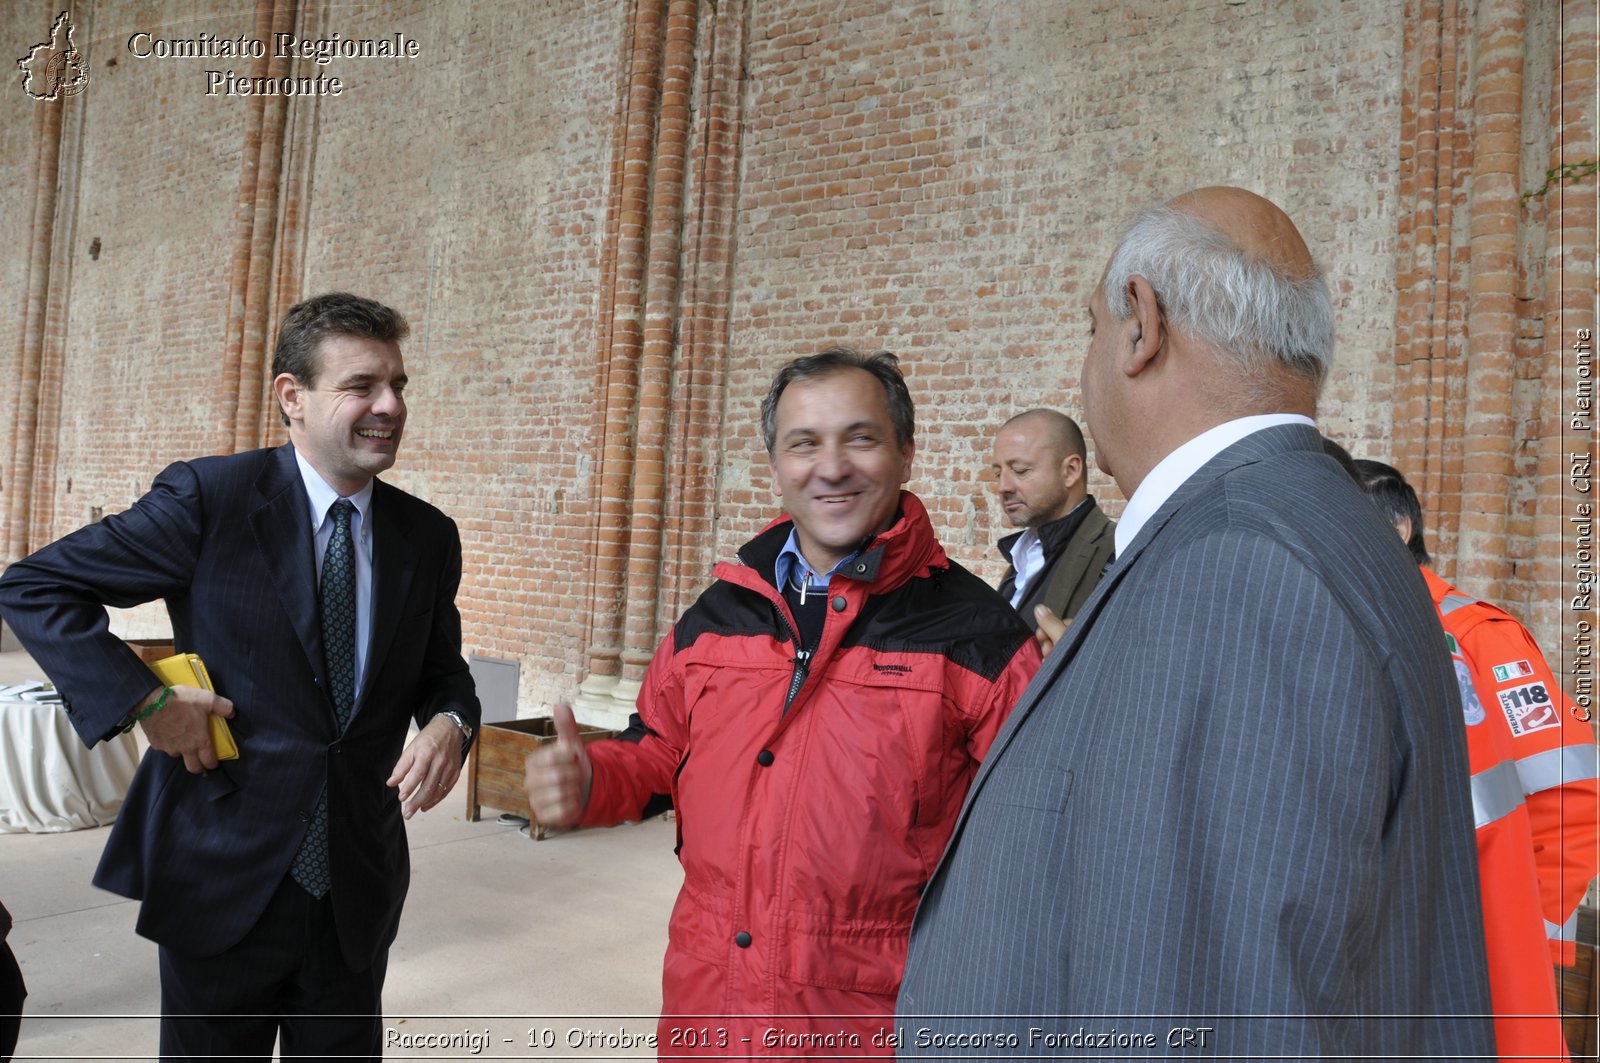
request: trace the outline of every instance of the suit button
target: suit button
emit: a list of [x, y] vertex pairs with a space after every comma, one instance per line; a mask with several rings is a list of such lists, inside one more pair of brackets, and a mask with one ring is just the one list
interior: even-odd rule
[[765, 767], [769, 766], [773, 763], [775, 758], [773, 753], [769, 750], [763, 749], [758, 754], [756, 759], [759, 765]]
[[734, 943], [741, 948], [748, 948], [752, 942], [751, 936], [748, 932], [740, 931], [734, 937]]
[[301, 810], [298, 814], [299, 820], [303, 823], [307, 823], [311, 822], [312, 816], [311, 812], [306, 810]]
[[844, 611], [847, 607], [847, 602], [846, 598], [842, 596], [838, 596], [832, 600], [831, 605], [834, 611]]

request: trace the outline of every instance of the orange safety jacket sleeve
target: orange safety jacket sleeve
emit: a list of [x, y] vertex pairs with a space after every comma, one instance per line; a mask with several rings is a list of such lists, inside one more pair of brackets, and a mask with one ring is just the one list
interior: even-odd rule
[[1477, 689], [1486, 711], [1503, 713], [1512, 733], [1512, 750], [1531, 822], [1542, 908], [1554, 962], [1567, 967], [1576, 963], [1576, 912], [1600, 868], [1600, 776], [1594, 732], [1583, 711], [1565, 695], [1528, 631], [1505, 610], [1454, 592], [1438, 603], [1446, 628], [1454, 634], [1474, 668]]

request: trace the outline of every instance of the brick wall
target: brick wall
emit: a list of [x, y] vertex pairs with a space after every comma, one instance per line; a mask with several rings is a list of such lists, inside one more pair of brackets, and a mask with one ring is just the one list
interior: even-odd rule
[[[1339, 357], [1322, 410], [1328, 430], [1357, 450], [1372, 450], [1385, 435], [1394, 308], [1392, 276], [1400, 14], [1393, 4], [1161, 5], [1028, 3], [960, 4], [852, 3], [795, 3], [758, 20], [749, 41], [747, 126], [730, 358], [728, 448], [718, 548], [726, 553], [771, 508], [768, 473], [751, 414], [774, 369], [789, 357], [841, 341], [901, 354], [922, 417], [912, 487], [922, 494], [951, 554], [993, 579], [1002, 567], [990, 548], [1004, 521], [984, 478], [993, 429], [1010, 414], [1041, 404], [1082, 414], [1075, 383], [1086, 340], [1086, 302], [1128, 212], [1198, 184], [1244, 184], [1278, 201], [1298, 220], [1340, 297]], [[1120, 509], [1116, 487], [1096, 471], [1091, 490]]]
[[[595, 666], [636, 678], [640, 652], [697, 591], [707, 570], [775, 512], [754, 412], [773, 370], [786, 359], [840, 341], [901, 354], [920, 410], [914, 478], [952, 555], [993, 579], [992, 540], [1005, 530], [984, 476], [992, 429], [1013, 412], [1041, 403], [1080, 413], [1075, 381], [1085, 342], [1083, 305], [1128, 211], [1196, 184], [1241, 183], [1284, 204], [1329, 272], [1339, 307], [1339, 351], [1322, 409], [1323, 428], [1358, 454], [1416, 462], [1447, 551], [1458, 546], [1469, 392], [1515, 451], [1496, 481], [1473, 482], [1506, 511], [1464, 571], [1491, 577], [1500, 596], [1529, 606], [1547, 647], [1561, 640], [1558, 508], [1567, 443], [1539, 413], [1567, 387], [1545, 292], [1593, 313], [1593, 178], [1533, 205], [1512, 240], [1512, 349], [1475, 378], [1459, 332], [1466, 319], [1477, 81], [1474, 6], [1427, 2], [1146, 3], [594, 0], [550, 5], [259, 0], [253, 10], [218, 0], [102, 1], [76, 16], [93, 81], [63, 106], [0, 93], [0, 223], [27, 234], [44, 188], [56, 198], [45, 245], [15, 238], [0, 260], [0, 363], [13, 430], [0, 434], [0, 532], [9, 556], [131, 502], [166, 461], [220, 449], [227, 431], [269, 444], [282, 438], [274, 419], [249, 401], [277, 314], [296, 297], [343, 286], [389, 301], [410, 315], [411, 425], [393, 480], [457, 517], [466, 553], [461, 599], [468, 650], [521, 661], [523, 710], [571, 692]], [[276, 133], [265, 101], [205, 95], [204, 69], [248, 62], [130, 57], [129, 34], [236, 36], [279, 18], [306, 36], [413, 37], [418, 60], [343, 59], [294, 71], [342, 78], [342, 96], [292, 100]], [[1592, 8], [1549, 1], [1527, 7], [1513, 52], [1522, 68], [1522, 155], [1500, 195], [1512, 197], [1553, 158], [1594, 153]], [[18, 54], [48, 30], [55, 6], [28, 2], [0, 14], [0, 32]], [[40, 144], [61, 148], [50, 181], [40, 180]], [[1092, 489], [1116, 512], [1119, 492], [1096, 472]], [[160, 626], [159, 610], [143, 610], [126, 623]]]
[[353, 59], [328, 65], [351, 84], [345, 96], [320, 103], [315, 166], [306, 206], [304, 292], [345, 287], [383, 299], [410, 315], [414, 332], [405, 346], [411, 416], [393, 482], [428, 499], [458, 520], [465, 567], [460, 597], [468, 651], [522, 661], [525, 696], [543, 701], [577, 685], [586, 631], [588, 532], [595, 321], [622, 5], [616, 3], [444, 5], [417, 0], [407, 5], [330, 5], [320, 24], [347, 37], [375, 37], [401, 30], [420, 40], [425, 58], [405, 64]]
[[[34, 128], [40, 108], [20, 91], [0, 92], [0, 171], [8, 194], [0, 194], [0, 232], [13, 234], [0, 257], [0, 290], [7, 294], [0, 301], [0, 412], [5, 418], [0, 427], [0, 530], [9, 528], [9, 509], [17, 488], [12, 473], [17, 408], [21, 376], [21, 347], [26, 320], [30, 240], [32, 225], [36, 134]], [[0, 7], [0, 35], [8, 42], [36, 42], [47, 33], [55, 12], [45, 12], [41, 4], [14, 4]], [[0, 547], [4, 547], [6, 535], [0, 532]], [[26, 44], [14, 50], [22, 55]]]

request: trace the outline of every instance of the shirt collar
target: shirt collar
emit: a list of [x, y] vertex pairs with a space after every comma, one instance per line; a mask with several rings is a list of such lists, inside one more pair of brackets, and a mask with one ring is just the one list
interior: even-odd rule
[[796, 530], [791, 528], [789, 535], [775, 562], [774, 579], [777, 587], [781, 590], [793, 581], [798, 586], [801, 575], [810, 587], [826, 589], [832, 575], [857, 557], [859, 550], [851, 553], [825, 573], [818, 573], [803, 556], [799, 548]]
[[341, 496], [329, 485], [299, 451], [295, 449], [295, 457], [307, 495], [311, 513], [311, 525], [314, 533], [321, 526], [333, 504], [344, 497], [354, 505], [361, 519], [359, 523], [364, 536], [367, 525], [367, 518], [375, 482], [370, 479], [360, 490], [349, 496]]
[[1012, 539], [1008, 555], [1014, 566], [1020, 573], [1024, 567], [1023, 562], [1030, 549], [1042, 551], [1042, 543], [1038, 531], [1032, 527], [1026, 527]]
[[1211, 459], [1246, 436], [1278, 425], [1299, 424], [1315, 427], [1315, 421], [1302, 415], [1279, 413], [1240, 418], [1222, 423], [1184, 443], [1161, 460], [1144, 479], [1129, 500], [1116, 526], [1114, 538], [1116, 555], [1120, 558], [1148, 521], [1173, 494], [1181, 486]]

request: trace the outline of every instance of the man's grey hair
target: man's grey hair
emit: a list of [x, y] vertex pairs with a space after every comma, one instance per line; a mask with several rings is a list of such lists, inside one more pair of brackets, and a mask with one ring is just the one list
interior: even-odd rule
[[896, 356], [890, 352], [881, 350], [868, 356], [846, 346], [834, 346], [818, 354], [794, 359], [780, 369], [761, 405], [763, 442], [770, 456], [775, 452], [778, 402], [788, 386], [797, 380], [817, 379], [846, 369], [860, 369], [871, 375], [883, 389], [888, 413], [895, 433], [897, 446], [903, 448], [913, 441], [915, 427], [914, 406]]
[[1135, 273], [1149, 281], [1170, 323], [1238, 358], [1248, 370], [1261, 371], [1275, 363], [1319, 384], [1325, 380], [1333, 355], [1335, 325], [1331, 294], [1320, 269], [1308, 277], [1294, 278], [1238, 248], [1223, 235], [1190, 214], [1162, 204], [1142, 211], [1130, 221], [1107, 269], [1103, 290], [1108, 308], [1116, 319], [1126, 319], [1131, 311], [1126, 285]]

